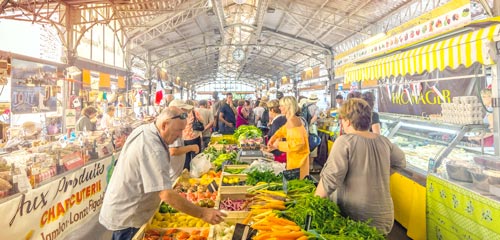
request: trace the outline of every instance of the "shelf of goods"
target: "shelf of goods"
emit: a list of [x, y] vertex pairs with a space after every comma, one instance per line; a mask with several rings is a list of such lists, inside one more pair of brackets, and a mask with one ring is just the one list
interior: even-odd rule
[[114, 162], [118, 159], [120, 149], [131, 130], [131, 125], [117, 127], [107, 132], [99, 131], [84, 133], [79, 137], [71, 134], [69, 138], [58, 136], [59, 141], [53, 142], [41, 142], [37, 144], [29, 143], [24, 146], [30, 146], [0, 156], [0, 185], [2, 189], [0, 197], [0, 210], [8, 220], [3, 221], [0, 225], [5, 230], [2, 237], [16, 239], [23, 235], [27, 240], [32, 236], [49, 236], [56, 232], [58, 237], [63, 237], [79, 226], [85, 223], [99, 212], [104, 193], [114, 168]]
[[493, 149], [481, 146], [468, 141], [469, 138], [483, 134], [487, 126], [479, 125], [456, 125], [414, 116], [405, 116], [393, 114], [379, 113], [382, 125], [382, 133], [405, 152], [407, 164], [407, 168], [398, 170], [391, 177], [391, 189], [395, 210], [395, 217], [408, 231], [408, 235], [414, 239], [426, 239], [425, 231], [429, 224], [425, 225], [426, 213], [426, 188], [429, 184], [427, 177], [428, 173], [433, 173], [445, 179], [451, 178], [457, 178], [455, 173], [450, 171], [450, 166], [472, 164], [475, 156], [493, 154]]
[[[312, 180], [284, 180], [283, 173], [284, 165], [280, 163], [261, 161], [255, 161], [248, 165], [239, 163], [238, 159], [234, 159], [233, 164], [224, 164], [218, 172], [211, 170], [197, 178], [192, 178], [190, 173], [186, 171], [177, 179], [174, 188], [183, 196], [190, 201], [201, 207], [213, 207], [223, 210], [227, 215], [222, 223], [210, 226], [201, 220], [195, 219], [177, 211], [162, 202], [157, 211], [147, 223], [143, 225], [133, 239], [138, 240], [167, 239], [212, 239], [216, 240], [235, 239], [269, 239], [275, 237], [279, 239], [323, 239], [320, 237], [352, 237], [356, 234], [363, 234], [355, 236], [367, 239], [384, 239], [383, 235], [366, 224], [344, 218], [340, 215], [338, 207], [331, 201], [314, 196], [315, 184]], [[311, 231], [304, 230], [306, 215], [314, 215], [311, 221]], [[224, 146], [221, 150], [208, 149], [215, 155], [222, 151], [232, 156], [237, 154], [228, 152]], [[287, 193], [283, 190], [286, 181]], [[277, 163], [281, 166], [272, 166]], [[350, 231], [341, 230], [345, 228]], [[216, 155], [212, 160], [217, 159]]]

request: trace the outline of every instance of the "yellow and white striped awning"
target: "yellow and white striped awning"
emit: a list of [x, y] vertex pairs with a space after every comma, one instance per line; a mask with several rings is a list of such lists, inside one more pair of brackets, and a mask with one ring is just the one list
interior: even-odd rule
[[[499, 35], [500, 28], [500, 24], [494, 25], [438, 42], [372, 61], [367, 63], [356, 65], [350, 68], [346, 69], [344, 82], [348, 83], [355, 81], [374, 80], [394, 76], [420, 74], [425, 71], [431, 72], [436, 69], [443, 70], [447, 67], [455, 69], [462, 65], [468, 67], [477, 62], [487, 66], [495, 63], [488, 52], [490, 49], [487, 45], [492, 42], [494, 37]], [[491, 49], [491, 51], [496, 51], [496, 49]]]

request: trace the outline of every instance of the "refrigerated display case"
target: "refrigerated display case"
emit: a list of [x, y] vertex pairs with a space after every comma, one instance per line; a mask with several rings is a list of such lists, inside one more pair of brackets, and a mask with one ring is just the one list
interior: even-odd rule
[[[448, 177], [445, 166], [448, 161], [458, 160], [473, 163], [473, 157], [479, 155], [490, 155], [495, 153], [493, 147], [485, 147], [480, 144], [469, 141], [472, 137], [483, 135], [487, 130], [487, 126], [483, 125], [456, 125], [435, 121], [431, 121], [421, 117], [409, 116], [381, 113], [380, 116], [382, 128], [382, 133], [405, 152], [407, 164], [405, 171], [425, 177], [429, 172], [436, 173], [444, 177]], [[425, 187], [425, 181], [418, 181]]]
[[447, 162], [462, 161], [473, 164], [474, 156], [489, 154], [494, 152], [492, 148], [483, 147], [479, 144], [468, 141], [474, 136], [482, 136], [488, 128], [482, 125], [454, 125], [431, 120], [421, 117], [383, 113], [379, 113], [383, 135], [387, 137], [404, 151], [406, 155], [407, 167], [403, 169], [397, 169], [395, 174], [391, 175], [391, 194], [393, 199], [395, 212], [395, 219], [407, 229], [407, 235], [414, 239], [427, 239], [427, 229], [436, 226], [428, 224], [435, 222], [426, 215], [430, 200], [426, 193], [428, 189], [428, 176], [433, 180], [438, 176], [444, 181], [448, 181]]

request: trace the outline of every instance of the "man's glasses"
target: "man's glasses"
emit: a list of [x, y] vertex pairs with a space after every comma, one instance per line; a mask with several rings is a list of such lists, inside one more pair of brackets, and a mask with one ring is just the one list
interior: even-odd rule
[[188, 115], [188, 114], [184, 112], [179, 115], [169, 118], [170, 119], [176, 119], [178, 118], [182, 120], [187, 119]]

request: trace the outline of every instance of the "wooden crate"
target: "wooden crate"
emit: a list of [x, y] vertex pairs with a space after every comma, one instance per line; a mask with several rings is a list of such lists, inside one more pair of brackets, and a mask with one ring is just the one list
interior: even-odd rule
[[247, 190], [253, 186], [247, 185], [223, 185], [223, 181], [224, 177], [237, 177], [242, 181], [246, 181], [248, 175], [244, 174], [222, 174], [219, 184], [219, 196], [221, 194], [220, 193], [225, 194], [230, 194], [247, 193]]
[[224, 165], [223, 171], [223, 175], [228, 174], [233, 174], [231, 173], [226, 172], [226, 170], [241, 169], [246, 169], [250, 167], [250, 165], [244, 164], [242, 165]]

